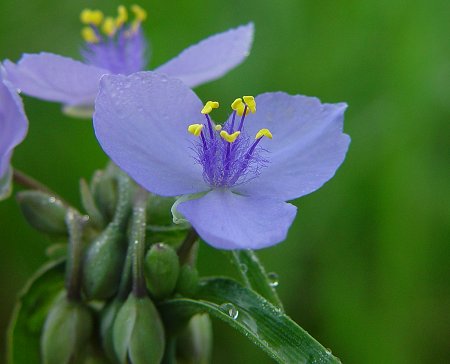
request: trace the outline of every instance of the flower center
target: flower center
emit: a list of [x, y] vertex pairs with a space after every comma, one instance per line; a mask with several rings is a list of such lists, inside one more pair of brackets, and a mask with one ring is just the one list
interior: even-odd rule
[[99, 10], [95, 10], [85, 9], [81, 12], [80, 19], [85, 26], [82, 30], [82, 34], [85, 44], [82, 50], [82, 55], [86, 63], [109, 70], [112, 74], [124, 74], [126, 75], [143, 70], [147, 62], [146, 56], [147, 44], [142, 32], [141, 24], [147, 17], [147, 12], [137, 5], [132, 5], [131, 10], [134, 14], [134, 21], [128, 22], [128, 10], [123, 6], [118, 6], [118, 14], [116, 18], [110, 17], [104, 17], [103, 13]]
[[235, 100], [231, 105], [233, 111], [231, 116], [223, 126], [214, 124], [208, 114], [214, 109], [219, 107], [219, 102], [208, 101], [200, 112], [205, 116], [205, 123], [189, 125], [188, 132], [199, 138], [193, 149], [196, 153], [194, 159], [203, 166], [203, 177], [208, 184], [213, 187], [229, 187], [243, 183], [257, 176], [261, 168], [266, 166], [268, 161], [262, 157], [263, 149], [258, 145], [264, 136], [272, 140], [272, 133], [267, 129], [261, 129], [252, 140], [245, 131], [244, 124], [247, 113], [256, 113], [256, 102], [252, 96], [245, 96]]

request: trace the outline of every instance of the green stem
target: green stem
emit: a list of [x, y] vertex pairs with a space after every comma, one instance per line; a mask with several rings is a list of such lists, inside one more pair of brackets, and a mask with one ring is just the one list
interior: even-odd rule
[[144, 272], [145, 241], [146, 223], [146, 208], [148, 193], [140, 187], [137, 188], [133, 209], [132, 225], [131, 230], [130, 243], [132, 246], [132, 261], [133, 283], [133, 294], [137, 297], [143, 297], [147, 296]]
[[195, 265], [195, 252], [196, 254], [195, 243], [199, 240], [199, 236], [195, 229], [191, 228], [188, 232], [185, 239], [182, 244], [179, 248], [177, 253], [180, 261], [180, 266], [186, 263], [190, 263], [191, 265]]
[[60, 200], [64, 205], [69, 206], [67, 202], [56, 193], [47, 186], [30, 176], [23, 172], [15, 168], [13, 170], [13, 178], [14, 182], [24, 187], [31, 189], [40, 191], [48, 194]]

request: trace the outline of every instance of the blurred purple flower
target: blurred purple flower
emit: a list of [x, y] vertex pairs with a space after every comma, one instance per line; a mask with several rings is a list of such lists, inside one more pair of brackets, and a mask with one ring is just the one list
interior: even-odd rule
[[[106, 17], [98, 10], [84, 10], [81, 14], [81, 21], [86, 25], [81, 32], [86, 43], [81, 52], [85, 63], [51, 53], [25, 54], [16, 65], [7, 59], [4, 63], [10, 80], [24, 93], [41, 99], [63, 103], [65, 111], [76, 116], [90, 116], [101, 76], [105, 74], [129, 74], [143, 70], [148, 60], [148, 46], [143, 34], [141, 24], [146, 17], [146, 11], [135, 5], [131, 7], [135, 17], [133, 21], [128, 22], [128, 14], [125, 7], [119, 5], [117, 18]], [[159, 72], [164, 73], [181, 80], [191, 88], [220, 77], [243, 61], [249, 53], [253, 39], [254, 26], [250, 23], [212, 36], [186, 49], [173, 59], [155, 69]]]
[[[147, 190], [163, 196], [181, 196], [176, 208], [192, 225], [206, 242], [219, 249], [257, 249], [269, 246], [284, 240], [296, 213], [296, 207], [286, 202], [314, 191], [331, 178], [344, 159], [351, 138], [343, 132], [343, 115], [347, 104], [321, 104], [318, 99], [299, 95], [292, 96], [281, 92], [261, 94], [255, 99], [247, 96], [232, 103], [233, 112], [223, 126], [214, 124], [208, 113], [219, 104], [209, 101], [204, 107], [195, 93], [178, 80], [150, 72], [140, 72], [127, 76], [103, 76], [94, 112], [94, 127], [98, 140], [110, 158]], [[201, 116], [206, 118], [204, 122], [196, 123]]]
[[7, 81], [3, 79], [2, 70], [0, 70], [0, 200], [8, 197], [11, 191], [11, 184], [12, 170], [10, 164], [13, 150], [24, 138], [28, 129], [28, 122], [24, 110], [22, 102], [14, 87]]

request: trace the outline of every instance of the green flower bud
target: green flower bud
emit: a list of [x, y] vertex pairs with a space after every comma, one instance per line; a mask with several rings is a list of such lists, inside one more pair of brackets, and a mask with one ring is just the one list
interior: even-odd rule
[[53, 305], [47, 317], [45, 322], [41, 339], [41, 347], [43, 364], [64, 364], [73, 362], [80, 353], [87, 343], [92, 333], [93, 323], [92, 311], [86, 306], [80, 303], [68, 301], [65, 296], [57, 300]]
[[118, 299], [114, 299], [106, 305], [101, 312], [100, 317], [100, 331], [103, 349], [110, 361], [114, 362], [117, 360], [114, 349], [113, 340], [113, 328], [116, 317], [119, 310], [123, 306], [123, 301]]
[[90, 186], [93, 197], [98, 208], [106, 220], [106, 221], [110, 221], [114, 214], [117, 201], [117, 182], [111, 170], [107, 169], [106, 171], [96, 171], [91, 181]]
[[177, 199], [170, 197], [163, 197], [151, 194], [150, 193], [147, 203], [147, 222], [149, 225], [162, 226], [168, 226], [173, 225], [173, 221], [171, 212], [171, 208]]
[[186, 264], [181, 267], [178, 279], [176, 285], [176, 291], [184, 296], [190, 296], [194, 295], [197, 290], [198, 286], [198, 272], [196, 268], [188, 264]]
[[131, 294], [120, 309], [114, 322], [113, 335], [114, 348], [118, 359], [121, 364], [160, 364], [164, 353], [165, 340], [164, 329], [159, 314], [151, 300], [147, 297], [139, 298]]
[[206, 364], [210, 363], [213, 339], [212, 330], [212, 324], [209, 315], [205, 314], [199, 314], [192, 317], [187, 326], [179, 336], [177, 340], [177, 364]]
[[50, 234], [67, 234], [67, 229], [65, 221], [65, 217], [67, 209], [60, 200], [46, 193], [39, 191], [30, 190], [28, 191], [23, 191], [17, 194], [17, 200], [22, 211], [27, 221], [32, 227], [42, 232]]
[[179, 264], [179, 259], [174, 249], [163, 243], [157, 243], [152, 246], [146, 255], [144, 264], [146, 276], [147, 287], [154, 297], [161, 299], [170, 296], [174, 290], [176, 285], [180, 269]]
[[84, 292], [89, 299], [106, 299], [114, 295], [117, 290], [120, 279], [122, 268], [126, 253], [126, 245], [124, 236], [117, 224], [111, 223], [90, 245], [87, 250], [83, 264], [83, 278], [82, 283]]

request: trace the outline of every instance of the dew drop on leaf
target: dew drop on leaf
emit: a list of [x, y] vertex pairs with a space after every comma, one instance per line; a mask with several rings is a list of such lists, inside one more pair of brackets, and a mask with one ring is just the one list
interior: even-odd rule
[[267, 276], [269, 281], [269, 285], [272, 287], [277, 287], [279, 284], [279, 278], [278, 274], [274, 272], [271, 272], [267, 274]]
[[235, 306], [231, 303], [225, 303], [220, 306], [220, 309], [225, 312], [233, 319], [237, 319], [239, 312]]

